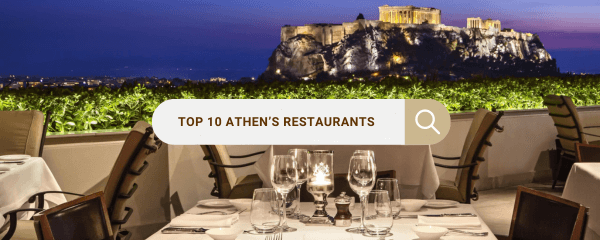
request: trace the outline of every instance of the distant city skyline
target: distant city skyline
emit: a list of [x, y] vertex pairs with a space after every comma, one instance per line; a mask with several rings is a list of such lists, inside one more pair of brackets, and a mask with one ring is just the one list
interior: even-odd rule
[[[87, 76], [94, 75], [175, 77], [197, 79], [204, 79], [218, 76], [233, 79], [244, 77], [256, 77], [266, 69], [270, 55], [280, 42], [280, 27], [286, 24], [299, 25], [310, 23], [337, 23], [353, 21], [360, 12], [368, 19], [378, 19], [378, 7], [387, 4], [393, 6], [411, 5], [441, 9], [441, 23], [450, 26], [466, 27], [468, 17], [495, 18], [502, 22], [502, 27], [512, 28], [517, 31], [537, 33], [552, 56], [558, 59], [558, 65], [562, 71], [600, 72], [596, 63], [600, 60], [600, 11], [597, 1], [546, 1], [542, 3], [533, 1], [456, 1], [444, 2], [422, 1], [371, 1], [367, 2], [335, 0], [325, 1], [204, 1], [192, 0], [175, 2], [166, 0], [152, 1], [33, 1], [4, 1], [0, 18], [0, 32], [6, 33], [0, 40], [0, 75]], [[576, 53], [587, 58], [571, 57], [570, 52]], [[183, 71], [176, 68], [193, 70]]]

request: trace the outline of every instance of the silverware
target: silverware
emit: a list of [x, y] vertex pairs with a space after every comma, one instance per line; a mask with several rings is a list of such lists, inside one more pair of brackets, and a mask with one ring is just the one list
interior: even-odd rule
[[240, 211], [239, 210], [234, 212], [230, 213], [223, 211], [211, 211], [199, 213], [188, 213], [186, 214], [201, 215], [216, 213], [219, 213], [214, 215], [230, 215], [238, 213], [241, 213], [248, 209], [245, 209]]
[[0, 161], [0, 164], [4, 164], [2, 163], [6, 164], [17, 163], [15, 164], [21, 165], [25, 163], [24, 161]]
[[410, 218], [418, 218], [418, 215], [400, 215], [395, 218], [395, 219]]
[[467, 234], [473, 236], [488, 236], [488, 232], [472, 232], [466, 231], [450, 228], [449, 231], [465, 234]]
[[478, 215], [471, 213], [458, 213], [454, 214], [435, 214], [423, 215], [421, 216], [432, 217], [475, 217]]
[[203, 234], [210, 229], [200, 228], [186, 228], [172, 227], [168, 227], [162, 230], [161, 229], [161, 233], [166, 234]]

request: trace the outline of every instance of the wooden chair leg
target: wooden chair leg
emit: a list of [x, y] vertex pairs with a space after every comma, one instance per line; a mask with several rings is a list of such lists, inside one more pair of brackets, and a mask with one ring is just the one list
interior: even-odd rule
[[559, 159], [557, 167], [555, 170], [556, 174], [555, 174], [552, 186], [552, 189], [555, 189], [556, 183], [557, 183], [562, 165], [562, 157], [563, 156], [559, 157]]

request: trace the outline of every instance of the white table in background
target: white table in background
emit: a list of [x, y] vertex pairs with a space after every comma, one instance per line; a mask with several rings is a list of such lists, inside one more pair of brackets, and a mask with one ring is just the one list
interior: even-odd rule
[[[283, 233], [283, 240], [302, 240], [304, 235], [309, 232], [321, 232], [345, 234], [346, 227], [325, 226], [306, 226], [297, 220], [288, 220], [288, 225], [292, 227], [298, 228], [298, 232], [287, 233]], [[411, 229], [417, 223], [417, 219], [411, 218], [394, 220], [392, 230], [393, 236], [385, 239], [389, 240], [412, 240], [418, 238]], [[477, 214], [472, 205], [464, 204], [460, 204], [457, 208], [436, 209], [424, 208], [420, 211], [416, 213], [402, 212], [401, 215], [428, 214], [451, 213], [472, 213]], [[159, 231], [148, 238], [150, 240], [212, 240], [207, 234], [163, 234]], [[450, 233], [440, 239], [445, 240], [491, 240], [496, 239], [486, 224], [480, 219], [483, 227], [479, 230], [466, 230], [469, 231], [486, 231], [490, 234], [485, 237], [475, 237], [462, 234]], [[247, 211], [240, 215], [240, 221], [235, 224], [231, 227], [235, 228], [247, 230], [251, 229], [250, 217], [250, 213]], [[237, 239], [240, 240], [265, 240], [265, 235], [240, 234]], [[313, 203], [301, 202], [301, 212], [308, 215], [314, 213], [314, 207]], [[373, 240], [378, 238], [370, 237], [366, 237], [356, 234], [352, 234], [354, 240]], [[351, 212], [355, 216], [360, 216], [360, 210], [357, 203]], [[200, 212], [200, 208], [194, 207], [186, 212], [191, 213]], [[333, 209], [327, 208], [329, 215], [336, 215]], [[353, 227], [360, 225], [356, 222], [351, 226]]]
[[[4, 218], [2, 215], [7, 212], [22, 207], [27, 201], [30, 196], [36, 193], [44, 191], [61, 191], [61, 189], [45, 161], [42, 158], [36, 157], [25, 160], [25, 164], [21, 165], [13, 164], [0, 164], [3, 166], [11, 166], [12, 170], [0, 174], [0, 224], [4, 223]], [[46, 201], [55, 204], [61, 204], [67, 201], [63, 194], [48, 194], [45, 198]]]
[[397, 179], [401, 185], [401, 198], [431, 199], [435, 197], [435, 193], [439, 186], [439, 178], [436, 171], [430, 147], [429, 145], [400, 145], [384, 146], [380, 145], [368, 146], [328, 145], [310, 145], [298, 146], [276, 145], [268, 148], [254, 166], [265, 187], [271, 187], [269, 175], [270, 167], [270, 162], [273, 155], [285, 155], [290, 148], [299, 148], [311, 150], [334, 150], [334, 173], [347, 173], [350, 158], [355, 150], [373, 150], [375, 154], [377, 169], [378, 171], [395, 170]]
[[600, 163], [575, 163], [572, 167], [564, 189], [562, 197], [569, 200], [582, 204], [587, 207], [589, 207], [589, 217], [585, 236], [585, 240], [600, 240]]

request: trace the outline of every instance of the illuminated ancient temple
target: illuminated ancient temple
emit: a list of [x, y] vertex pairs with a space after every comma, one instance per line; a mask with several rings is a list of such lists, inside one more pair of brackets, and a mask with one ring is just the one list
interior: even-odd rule
[[435, 8], [431, 8], [410, 6], [393, 6], [385, 5], [379, 7], [379, 21], [393, 23], [420, 24], [441, 24], [441, 10]]

